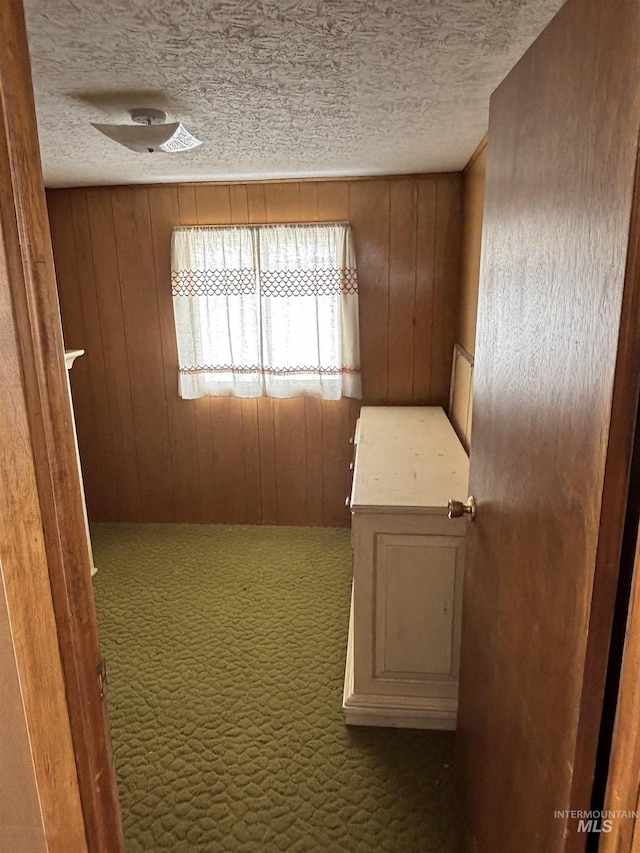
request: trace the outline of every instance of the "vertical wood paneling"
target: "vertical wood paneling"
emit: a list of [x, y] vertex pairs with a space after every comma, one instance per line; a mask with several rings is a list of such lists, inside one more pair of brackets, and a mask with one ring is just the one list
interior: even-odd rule
[[211, 429], [212, 422], [208, 397], [193, 400], [196, 440], [196, 450], [199, 468], [199, 512], [196, 520], [205, 523], [212, 518], [219, 518], [218, 491], [216, 487], [214, 445]]
[[115, 472], [115, 457], [110, 418], [110, 405], [107, 390], [107, 371], [104, 359], [104, 350], [102, 338], [102, 326], [98, 301], [91, 244], [90, 225], [85, 195], [71, 194], [71, 202], [74, 232], [76, 236], [76, 256], [78, 273], [81, 277], [80, 290], [85, 333], [87, 344], [86, 362], [88, 369], [88, 380], [93, 416], [93, 427], [92, 440], [84, 444], [99, 452], [98, 467], [102, 485], [101, 492], [93, 494], [94, 500], [99, 501], [96, 511], [97, 515], [104, 516], [117, 499], [118, 487]]
[[434, 291], [432, 333], [430, 398], [436, 405], [447, 406], [448, 402], [452, 358], [459, 307], [459, 287], [462, 217], [462, 204], [461, 183], [459, 176], [438, 178], [436, 186], [436, 224], [434, 257]]
[[[115, 505], [101, 516], [91, 515], [93, 520], [141, 521], [140, 461], [136, 447], [129, 359], [127, 350], [111, 192], [100, 189], [86, 191], [87, 209], [90, 225], [90, 234], [96, 290], [101, 322], [103, 353], [106, 372], [106, 392], [109, 402], [118, 490]], [[101, 490], [101, 477], [91, 478], [84, 465], [84, 455], [82, 459], [89, 514], [91, 512], [93, 494]], [[83, 451], [83, 441], [92, 442], [91, 435], [84, 435], [78, 421], [78, 433], [81, 455]], [[63, 254], [56, 240], [53, 241], [56, 260]], [[65, 290], [64, 279], [58, 274], [58, 288], [61, 293]], [[74, 408], [78, 417], [81, 413], [78, 402], [74, 397]], [[86, 341], [88, 357], [94, 342]], [[74, 366], [72, 373], [82, 364], [81, 358]]]
[[267, 524], [278, 524], [278, 513], [276, 479], [276, 462], [274, 412], [274, 403], [276, 403], [273, 398], [262, 397], [257, 400], [258, 439], [260, 459], [260, 490], [262, 513], [262, 523]]
[[210, 485], [214, 498], [215, 514], [208, 515], [208, 520], [214, 518], [223, 523], [245, 523], [245, 493], [242, 403], [238, 398], [221, 398], [209, 398], [210, 424], [209, 440], [213, 448], [214, 471], [213, 479]]
[[266, 221], [265, 186], [262, 184], [249, 184], [247, 188], [248, 218], [248, 223], [262, 223]]
[[[52, 239], [56, 240], [61, 249], [56, 267], [58, 276], [65, 279], [68, 286], [60, 297], [61, 309], [65, 319], [62, 327], [66, 349], [84, 349], [86, 355], [76, 361], [70, 379], [76, 412], [75, 417], [79, 444], [85, 476], [93, 483], [102, 477], [101, 444], [96, 440], [95, 419], [93, 407], [92, 379], [90, 371], [90, 361], [96, 357], [96, 347], [88, 336], [83, 309], [83, 297], [78, 265], [73, 215], [73, 193], [61, 192], [55, 199], [55, 213], [52, 225]], [[100, 517], [105, 509], [104, 491], [102, 487], [87, 496], [87, 508], [93, 517]], [[109, 461], [105, 455], [105, 465]], [[71, 228], [65, 223], [71, 223]], [[95, 392], [100, 393], [99, 387]]]
[[248, 198], [246, 185], [231, 185], [229, 188], [229, 198], [230, 220], [231, 224], [243, 224], [248, 222]]
[[[304, 525], [309, 523], [307, 504], [307, 484], [305, 422], [305, 400], [300, 398], [273, 401], [273, 421], [275, 452], [276, 494], [277, 518], [279, 524]], [[296, 471], [296, 476], [292, 476], [292, 471]]]
[[141, 479], [141, 519], [163, 521], [172, 519], [171, 490], [166, 486], [173, 481], [170, 447], [168, 418], [163, 370], [162, 345], [157, 298], [157, 291], [147, 190], [116, 188], [111, 194], [117, 250], [118, 269], [128, 358], [137, 452], [140, 469], [146, 473]]
[[309, 398], [304, 400], [304, 410], [305, 422], [304, 427], [305, 447], [306, 483], [306, 495], [309, 523], [322, 523], [324, 499], [323, 448], [323, 402], [318, 399]]
[[323, 522], [325, 526], [348, 526], [350, 521], [349, 512], [345, 505], [345, 500], [349, 493], [351, 477], [349, 464], [354, 448], [349, 444], [350, 430], [350, 403], [344, 399], [337, 401], [326, 401], [323, 406], [323, 418], [322, 422], [323, 436], [322, 450], [324, 503]]
[[185, 186], [178, 186], [177, 190], [178, 194], [178, 203], [180, 220], [177, 224], [185, 226], [194, 225], [198, 225], [198, 219], [196, 201], [195, 187], [191, 185]]
[[413, 382], [412, 403], [425, 405], [432, 402], [430, 395], [432, 362], [432, 344], [435, 277], [434, 271], [436, 221], [436, 182], [432, 180], [419, 180], [417, 190], [417, 230], [415, 304], [413, 335]]
[[317, 182], [317, 189], [318, 211], [318, 221], [344, 221], [349, 220], [349, 211], [350, 183], [343, 181], [335, 182]]
[[197, 517], [195, 503], [200, 510], [199, 499], [201, 490], [194, 401], [180, 399], [177, 393], [177, 347], [171, 290], [170, 266], [171, 262], [171, 233], [175, 223], [180, 222], [180, 207], [177, 189], [172, 187], [150, 188], [148, 192], [160, 327], [164, 380], [169, 426], [172, 479], [166, 486], [172, 493], [172, 519], [179, 522], [192, 520]]
[[360, 289], [360, 314], [361, 328], [366, 331], [361, 337], [361, 352], [363, 396], [371, 405], [383, 405], [387, 402], [388, 380], [389, 257], [389, 182], [384, 180], [354, 181], [350, 187], [350, 204], [349, 215], [352, 225], [357, 260]]
[[389, 405], [406, 403], [412, 399], [413, 381], [413, 335], [406, 333], [411, 330], [415, 312], [416, 276], [417, 187], [414, 179], [397, 180], [390, 184], [389, 297], [388, 338], [388, 382], [387, 401]]
[[299, 221], [300, 197], [299, 185], [296, 181], [288, 183], [269, 183], [264, 185], [265, 203], [265, 221], [273, 223], [295, 222]]
[[485, 178], [487, 150], [487, 141], [486, 136], [467, 165], [463, 174], [462, 194], [463, 214], [463, 239], [461, 252], [460, 305], [457, 335], [457, 340], [472, 356], [475, 352], [475, 340], [481, 249]]
[[[448, 387], [458, 291], [456, 260], [456, 177], [425, 176], [390, 179], [167, 186], [50, 191], [49, 200], [63, 318], [69, 345], [86, 347], [92, 365], [77, 362], [77, 415], [90, 513], [95, 520], [169, 520], [193, 522], [349, 525], [349, 514], [343, 503], [350, 487], [351, 436], [361, 404], [436, 404]], [[177, 392], [177, 354], [170, 287], [170, 234], [175, 225], [351, 220], [360, 280], [363, 401], [340, 401], [213, 398], [193, 401], [181, 400]], [[78, 273], [91, 263], [94, 271], [88, 277]]]
[[299, 183], [299, 213], [300, 221], [307, 222], [313, 222], [318, 221], [318, 187], [317, 183], [311, 182]]
[[258, 413], [258, 400], [254, 399], [241, 400], [241, 407], [243, 446], [244, 506], [246, 524], [259, 524], [263, 521], [261, 482], [260, 476], [261, 468], [261, 462]]
[[228, 186], [212, 185], [195, 186], [195, 200], [198, 225], [209, 225], [228, 224], [230, 220], [230, 195]]
[[68, 350], [83, 347], [85, 343], [85, 332], [81, 307], [81, 298], [78, 281], [74, 230], [71, 203], [71, 192], [60, 190], [48, 197], [48, 207], [51, 234], [57, 249], [55, 264], [56, 273], [59, 280], [64, 282], [64, 287], [59, 289], [59, 300], [61, 306], [65, 346]]

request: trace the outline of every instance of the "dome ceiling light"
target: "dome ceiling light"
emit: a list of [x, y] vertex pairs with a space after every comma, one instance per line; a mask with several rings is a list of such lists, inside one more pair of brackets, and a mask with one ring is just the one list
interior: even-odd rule
[[142, 153], [153, 153], [157, 152], [172, 153], [179, 153], [193, 149], [202, 144], [179, 122], [167, 122], [167, 114], [160, 110], [147, 108], [131, 109], [129, 113], [134, 124], [107, 124], [91, 123], [93, 127], [106, 136], [116, 142], [135, 152]]

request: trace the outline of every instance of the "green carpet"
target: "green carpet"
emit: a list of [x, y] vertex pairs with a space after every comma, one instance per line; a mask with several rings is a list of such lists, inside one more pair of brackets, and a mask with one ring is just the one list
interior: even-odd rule
[[374, 853], [446, 853], [457, 850], [452, 787], [453, 737], [452, 733], [345, 727], [341, 710], [351, 577], [351, 550], [348, 530], [225, 526], [99, 524], [91, 527], [98, 574], [95, 579], [101, 646], [108, 665], [108, 699], [128, 853], [143, 851], [222, 851]]

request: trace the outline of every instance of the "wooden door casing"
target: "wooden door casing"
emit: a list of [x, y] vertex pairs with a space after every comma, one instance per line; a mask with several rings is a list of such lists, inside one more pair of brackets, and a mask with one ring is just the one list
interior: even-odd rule
[[[631, 577], [631, 586], [619, 680], [614, 729], [612, 735], [604, 807], [607, 812], [636, 812], [635, 817], [617, 818], [612, 821], [608, 832], [601, 835], [599, 850], [603, 853], [638, 853], [640, 849], [640, 821], [638, 817], [640, 786], [640, 727], [639, 723], [640, 689], [638, 670], [640, 663], [640, 536], [636, 534], [636, 546]], [[640, 168], [636, 168], [636, 183], [627, 268], [627, 282], [635, 281], [635, 286], [626, 288], [623, 313], [632, 318], [640, 316], [640, 199]], [[617, 373], [617, 393], [613, 401], [624, 401], [628, 396], [627, 387], [633, 393], [634, 384], [628, 380], [640, 373], [640, 331], [638, 324], [628, 323], [619, 351], [619, 369]], [[631, 466], [631, 480], [627, 521], [637, 518], [640, 447], [640, 426], [636, 419], [634, 456]]]
[[[117, 853], [124, 848], [106, 708], [100, 693], [98, 670], [100, 657], [87, 542], [63, 350], [62, 334], [39, 150], [22, 0], [8, 0], [0, 5], [0, 203], [2, 254], [0, 263], [3, 372], [0, 430], [0, 481], [3, 487], [2, 539], [2, 570], [48, 850], [78, 853], [88, 848], [93, 853]], [[54, 683], [58, 668], [64, 684]]]
[[459, 805], [467, 821], [469, 845], [480, 853], [551, 853], [584, 850], [586, 837], [564, 811], [589, 809], [612, 619], [638, 388], [637, 352], [638, 320], [632, 309], [637, 287], [629, 245], [640, 109], [637, 51], [640, 21], [636, 3], [625, 0], [613, 6], [604, 0], [570, 0], [493, 95], [491, 103], [474, 392], [474, 420], [470, 488], [479, 503], [476, 523], [470, 526], [464, 598], [457, 771]]
[[640, 848], [640, 818], [637, 814], [640, 791], [640, 728], [638, 724], [638, 709], [640, 705], [640, 682], [637, 677], [640, 666], [640, 536], [637, 541], [633, 581], [622, 668], [613, 744], [604, 809], [609, 813], [624, 812], [627, 816], [611, 820], [610, 830], [602, 834], [599, 853], [633, 853]]

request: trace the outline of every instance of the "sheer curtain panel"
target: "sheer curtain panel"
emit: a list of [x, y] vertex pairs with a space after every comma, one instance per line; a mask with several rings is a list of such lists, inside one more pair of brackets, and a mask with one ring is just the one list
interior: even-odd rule
[[332, 399], [361, 396], [357, 273], [350, 226], [345, 223], [248, 226], [181, 227], [174, 229], [172, 243], [172, 288], [178, 347], [180, 396], [187, 398], [214, 395], [291, 397], [310, 396]]

